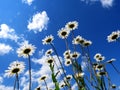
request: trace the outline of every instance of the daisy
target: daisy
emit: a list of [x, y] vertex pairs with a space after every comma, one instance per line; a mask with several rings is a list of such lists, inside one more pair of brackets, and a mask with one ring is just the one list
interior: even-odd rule
[[107, 61], [107, 63], [111, 63], [115, 61], [117, 59], [112, 58], [112, 59]]
[[72, 75], [68, 75], [63, 79], [66, 80], [71, 80], [72, 79]]
[[78, 59], [80, 55], [80, 53], [75, 51], [76, 52], [71, 53], [72, 60], [73, 59]]
[[107, 72], [101, 71], [102, 72], [97, 72], [97, 76], [103, 76], [107, 74]]
[[112, 84], [111, 88], [114, 89], [116, 89], [116, 85], [114, 84]]
[[94, 59], [99, 62], [103, 61], [105, 59], [104, 55], [103, 57], [100, 53], [96, 53], [98, 54], [95, 54]]
[[46, 59], [48, 60], [46, 60], [48, 64], [52, 64], [54, 60], [54, 58], [50, 57], [48, 58]]
[[97, 66], [96, 64], [96, 70], [103, 70], [104, 66], [102, 64], [98, 64]]
[[77, 29], [78, 27], [78, 22], [76, 21], [70, 21], [72, 22], [68, 22], [65, 26], [67, 29], [71, 31]]
[[53, 49], [48, 49], [45, 53], [46, 56], [48, 56], [52, 54], [53, 53]]
[[86, 47], [91, 45], [93, 43], [89, 40], [85, 40], [82, 45]]
[[70, 59], [66, 59], [65, 62], [65, 66], [68, 66], [72, 64], [72, 63]]
[[112, 42], [117, 40], [120, 36], [120, 31], [119, 30], [117, 31], [112, 32], [108, 37], [107, 35], [107, 38], [108, 42]]
[[15, 61], [13, 62], [12, 62], [8, 68], [8, 70], [5, 70], [5, 76], [9, 76], [8, 77], [12, 76], [16, 74], [19, 74], [23, 72], [25, 68], [25, 66], [24, 62]]
[[63, 39], [67, 38], [70, 32], [70, 31], [65, 28], [63, 28], [58, 31], [58, 36]]
[[86, 39], [82, 38], [79, 34], [77, 37], [73, 39], [72, 44], [77, 44], [75, 45], [79, 44], [83, 44], [85, 40]]
[[47, 46], [47, 44], [51, 44], [54, 39], [55, 38], [51, 35], [48, 36], [46, 36], [42, 41], [44, 46], [45, 43]]
[[40, 77], [40, 81], [46, 80], [47, 76], [48, 75], [44, 75]]
[[77, 78], [81, 78], [85, 75], [84, 74], [83, 72], [78, 72], [80, 73], [76, 73], [75, 76]]
[[36, 47], [33, 45], [28, 43], [28, 41], [25, 41], [20, 45], [21, 47], [17, 49], [17, 52], [19, 57], [23, 56], [25, 58], [29, 58], [27, 57], [33, 55], [33, 54], [35, 51]]
[[63, 54], [63, 56], [70, 55], [71, 50], [70, 52], [70, 50], [66, 50]]

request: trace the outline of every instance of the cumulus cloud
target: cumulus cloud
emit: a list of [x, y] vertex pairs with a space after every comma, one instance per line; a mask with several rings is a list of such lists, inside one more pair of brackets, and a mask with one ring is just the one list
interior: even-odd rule
[[13, 87], [11, 86], [0, 85], [0, 90], [13, 90]]
[[19, 37], [16, 35], [15, 30], [11, 28], [7, 25], [5, 24], [1, 24], [0, 27], [0, 38], [5, 39], [10, 39], [16, 41], [17, 41]]
[[100, 2], [103, 7], [106, 8], [112, 7], [113, 5], [114, 0], [80, 0], [87, 3], [91, 3]]
[[0, 55], [3, 55], [8, 53], [13, 50], [12, 47], [3, 43], [0, 43]]
[[27, 4], [30, 5], [31, 5], [34, 0], [22, 0], [22, 2]]
[[29, 30], [33, 30], [35, 33], [40, 32], [44, 29], [47, 29], [47, 25], [49, 20], [49, 16], [48, 18], [46, 11], [43, 11], [43, 12], [35, 14], [36, 15], [33, 15], [32, 19], [30, 19], [27, 27]]

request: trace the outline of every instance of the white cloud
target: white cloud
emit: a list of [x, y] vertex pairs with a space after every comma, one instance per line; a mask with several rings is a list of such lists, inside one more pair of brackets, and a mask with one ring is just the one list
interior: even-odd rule
[[113, 5], [114, 0], [80, 0], [82, 1], [88, 3], [86, 4], [91, 3], [100, 2], [103, 7], [106, 8], [112, 7]]
[[43, 12], [35, 14], [36, 15], [33, 15], [32, 19], [29, 20], [29, 23], [27, 27], [29, 30], [33, 30], [35, 33], [40, 32], [44, 29], [47, 29], [47, 25], [49, 20], [49, 16], [48, 18], [46, 11], [43, 11]]
[[108, 7], [106, 8], [111, 7], [113, 6], [113, 0], [100, 0], [101, 3], [103, 7]]
[[3, 43], [0, 43], [0, 55], [3, 55], [8, 53], [13, 50], [12, 47]]
[[5, 39], [9, 39], [13, 40], [17, 42], [17, 41], [19, 37], [15, 34], [15, 30], [11, 28], [7, 25], [5, 24], [1, 24], [0, 27], [0, 38]]
[[0, 76], [0, 85], [3, 81], [3, 77]]
[[0, 90], [13, 90], [13, 87], [10, 86], [0, 85]]
[[34, 0], [22, 0], [22, 2], [27, 4], [30, 5], [31, 5]]

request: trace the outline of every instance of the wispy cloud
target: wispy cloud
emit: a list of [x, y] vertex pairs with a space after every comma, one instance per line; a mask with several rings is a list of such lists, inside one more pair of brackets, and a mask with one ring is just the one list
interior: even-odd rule
[[40, 32], [44, 29], [47, 29], [47, 25], [49, 20], [49, 16], [48, 18], [46, 11], [43, 11], [43, 12], [35, 14], [36, 15], [33, 15], [32, 19], [30, 19], [27, 27], [29, 30], [33, 30], [35, 33]]
[[100, 0], [101, 3], [103, 7], [107, 7], [106, 8], [114, 6], [113, 5], [113, 1], [115, 0]]
[[5, 39], [10, 39], [15, 41], [16, 43], [18, 39], [19, 38], [16, 34], [14, 29], [9, 27], [7, 24], [1, 24], [0, 27], [0, 38]]
[[22, 2], [27, 4], [30, 5], [31, 5], [34, 0], [22, 0]]
[[8, 53], [14, 49], [10, 46], [3, 43], [0, 43], [0, 55], [3, 55]]
[[93, 3], [100, 2], [103, 7], [106, 8], [112, 7], [113, 5], [114, 0], [80, 0], [87, 3], [88, 4], [89, 3]]

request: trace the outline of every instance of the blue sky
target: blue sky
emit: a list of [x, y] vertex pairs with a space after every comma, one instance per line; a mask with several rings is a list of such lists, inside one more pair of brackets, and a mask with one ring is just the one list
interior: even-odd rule
[[[75, 35], [80, 35], [87, 39], [92, 41], [92, 45], [90, 47], [91, 59], [98, 52], [103, 54], [106, 58], [106, 60], [108, 60], [112, 58], [116, 58], [116, 62], [114, 63], [119, 70], [119, 66], [120, 61], [119, 56], [119, 52], [120, 48], [119, 47], [120, 43], [116, 42], [108, 43], [107, 38], [108, 35], [112, 32], [118, 30], [120, 30], [120, 0], [66, 0], [1, 0], [0, 3], [0, 61], [1, 59], [0, 68], [0, 90], [5, 90], [5, 87], [7, 88], [6, 90], [12, 90], [12, 86], [14, 81], [14, 77], [12, 78], [8, 78], [4, 76], [5, 71], [11, 62], [16, 60], [25, 61], [26, 65], [25, 75], [20, 77], [23, 82], [21, 85], [21, 90], [27, 90], [26, 87], [27, 83], [26, 79], [27, 79], [27, 60], [21, 57], [18, 57], [16, 51], [19, 46], [19, 44], [25, 40], [27, 40], [32, 44], [36, 46], [37, 48], [34, 54], [31, 58], [33, 60], [32, 65], [33, 73], [37, 73], [32, 77], [34, 78], [34, 82], [33, 89], [39, 85], [37, 80], [43, 71], [42, 72], [41, 68], [45, 68], [44, 64], [45, 63], [41, 61], [46, 58], [44, 55], [45, 51], [50, 48], [50, 47], [46, 45], [42, 45], [42, 39], [46, 36], [51, 34], [55, 37], [54, 43], [60, 56], [63, 57], [62, 53], [66, 50], [65, 49], [64, 41], [57, 36], [57, 31], [63, 27], [64, 27], [67, 22], [72, 21], [77, 21], [79, 24], [78, 28], [75, 32]], [[120, 84], [118, 83], [120, 79], [120, 77], [119, 77], [113, 69], [110, 69], [113, 67], [108, 67], [108, 71], [109, 70], [113, 80], [113, 83], [115, 83], [119, 86]], [[37, 19], [40, 24], [37, 24]], [[119, 79], [114, 78], [118, 76]], [[60, 48], [63, 47], [62, 49]]]

